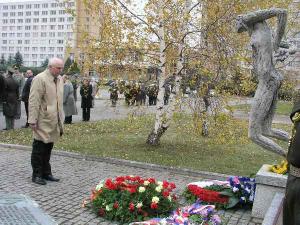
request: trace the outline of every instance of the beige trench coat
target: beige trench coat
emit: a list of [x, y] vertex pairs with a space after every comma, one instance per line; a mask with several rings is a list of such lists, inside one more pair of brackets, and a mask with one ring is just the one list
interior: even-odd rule
[[42, 141], [45, 143], [49, 143], [57, 141], [60, 135], [63, 131], [63, 127], [62, 122], [64, 117], [63, 108], [63, 88], [64, 84], [61, 76], [58, 76], [57, 83], [54, 82], [54, 77], [50, 73], [47, 68], [45, 71], [35, 76], [32, 82], [29, 98], [29, 116], [28, 123], [37, 123], [37, 131], [33, 133], [34, 139]]

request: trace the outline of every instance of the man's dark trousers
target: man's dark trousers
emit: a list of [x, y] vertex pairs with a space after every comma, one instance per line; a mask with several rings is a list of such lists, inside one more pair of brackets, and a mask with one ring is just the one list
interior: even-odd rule
[[25, 126], [28, 127], [29, 126], [28, 121], [28, 114], [29, 116], [28, 111], [28, 101], [26, 102], [25, 100], [24, 105], [25, 105], [26, 117], [27, 117], [26, 124]]
[[44, 177], [48, 175], [52, 175], [51, 170], [50, 160], [52, 148], [53, 148], [53, 143], [45, 143], [41, 141], [34, 139], [32, 146], [33, 146], [32, 151], [31, 160], [31, 164], [33, 169], [33, 173], [32, 178], [39, 177]]

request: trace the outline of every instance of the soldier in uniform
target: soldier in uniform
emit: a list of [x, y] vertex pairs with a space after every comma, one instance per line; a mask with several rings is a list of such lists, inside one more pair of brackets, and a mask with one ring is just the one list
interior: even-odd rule
[[299, 198], [300, 194], [300, 96], [298, 96], [296, 100], [290, 117], [294, 125], [292, 135], [289, 146], [289, 150], [287, 155], [287, 159], [289, 166], [289, 173], [286, 188], [285, 198], [283, 208], [283, 225], [296, 225], [300, 224], [300, 202]]
[[111, 86], [110, 90], [109, 88], [110, 94], [110, 98], [112, 103], [112, 107], [116, 107], [117, 102], [118, 98], [118, 87], [116, 83], [113, 83]]

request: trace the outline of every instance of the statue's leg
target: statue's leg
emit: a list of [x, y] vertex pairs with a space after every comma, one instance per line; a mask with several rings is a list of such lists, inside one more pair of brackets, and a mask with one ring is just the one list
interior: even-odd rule
[[[274, 92], [273, 97], [270, 107], [269, 113], [267, 114], [265, 119], [263, 123], [262, 131], [263, 135], [275, 138], [281, 140], [288, 141], [289, 139], [289, 135], [287, 132], [280, 129], [276, 129], [272, 128], [272, 122], [275, 114], [277, 103], [278, 89], [279, 91], [280, 85], [280, 81], [273, 79], [268, 82], [268, 86], [273, 88], [270, 91], [270, 93]], [[272, 72], [275, 73], [274, 75], [276, 75], [277, 72], [276, 71]], [[271, 94], [269, 97], [270, 97], [271, 100]]]
[[270, 110], [272, 106], [275, 91], [268, 85], [263, 84], [260, 82], [254, 97], [250, 113], [249, 122], [249, 128], [248, 135], [251, 140], [264, 148], [281, 155], [285, 157], [286, 153], [283, 148], [276, 143], [272, 140], [264, 136], [265, 126], [269, 125], [265, 123], [267, 118], [269, 123], [272, 117], [273, 119], [274, 111]]

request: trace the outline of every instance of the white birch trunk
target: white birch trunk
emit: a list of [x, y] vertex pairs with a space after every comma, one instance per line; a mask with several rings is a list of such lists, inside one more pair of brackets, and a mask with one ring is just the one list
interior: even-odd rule
[[163, 122], [164, 110], [164, 98], [165, 90], [164, 85], [166, 77], [165, 65], [166, 63], [166, 57], [165, 53], [166, 49], [165, 39], [164, 28], [164, 23], [163, 12], [162, 1], [159, 1], [159, 8], [160, 10], [159, 15], [160, 19], [159, 30], [158, 36], [159, 34], [160, 50], [160, 63], [159, 84], [159, 89], [157, 98], [156, 111], [155, 123], [154, 128], [150, 134], [149, 135], [147, 141], [148, 144], [153, 145], [158, 145], [161, 136], [164, 132]]

